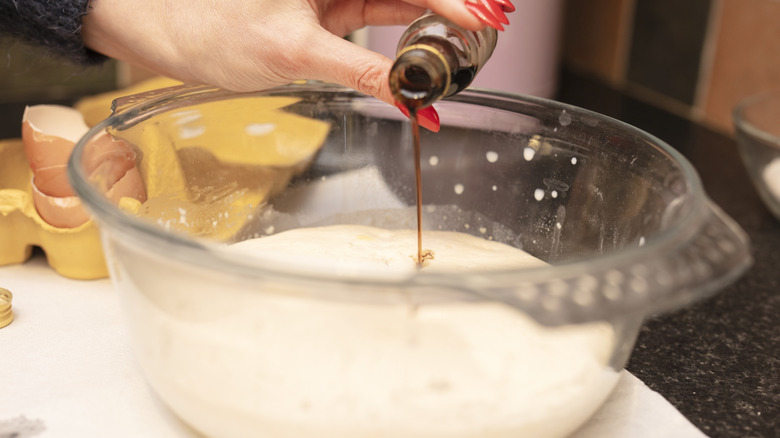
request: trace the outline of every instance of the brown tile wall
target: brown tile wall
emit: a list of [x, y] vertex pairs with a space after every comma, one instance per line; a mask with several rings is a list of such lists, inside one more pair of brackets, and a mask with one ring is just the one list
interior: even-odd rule
[[633, 0], [565, 0], [565, 29], [563, 41], [564, 59], [574, 67], [598, 72], [613, 83], [622, 83], [625, 71], [625, 57], [630, 38], [629, 18], [633, 15]]
[[718, 30], [712, 37], [714, 46], [708, 79], [702, 85], [703, 90], [699, 105], [705, 119], [718, 126], [730, 125], [730, 114], [735, 102], [748, 95], [767, 89], [780, 89], [780, 0], [722, 0]]
[[731, 110], [740, 99], [759, 91], [780, 88], [780, 0], [567, 0], [564, 27], [563, 63], [571, 69], [596, 76], [638, 97], [726, 132], [731, 132]]

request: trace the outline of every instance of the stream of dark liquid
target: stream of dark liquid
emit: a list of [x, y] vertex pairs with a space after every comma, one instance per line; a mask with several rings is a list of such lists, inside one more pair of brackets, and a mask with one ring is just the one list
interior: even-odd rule
[[422, 250], [422, 195], [420, 129], [417, 114], [432, 91], [438, 88], [443, 78], [430, 76], [428, 72], [423, 69], [413, 66], [390, 74], [396, 74], [395, 78], [400, 85], [400, 96], [396, 97], [400, 104], [404, 105], [409, 114], [414, 154], [415, 177], [416, 187], [417, 241], [417, 249], [416, 264], [419, 269], [423, 267], [423, 261], [433, 258], [433, 252]]
[[423, 262], [422, 237], [422, 190], [421, 167], [421, 151], [420, 144], [419, 125], [416, 112], [416, 109], [409, 108], [414, 156], [416, 191], [416, 208], [417, 230], [417, 257], [416, 261], [418, 269], [422, 268]]

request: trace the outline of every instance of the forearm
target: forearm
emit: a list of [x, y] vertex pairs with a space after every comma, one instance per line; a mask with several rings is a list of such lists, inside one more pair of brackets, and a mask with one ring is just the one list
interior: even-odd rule
[[89, 0], [0, 0], [0, 33], [12, 36], [30, 44], [45, 47], [49, 52], [81, 64], [96, 64], [102, 62], [105, 57], [85, 47], [82, 40], [81, 31], [82, 19], [89, 11]]

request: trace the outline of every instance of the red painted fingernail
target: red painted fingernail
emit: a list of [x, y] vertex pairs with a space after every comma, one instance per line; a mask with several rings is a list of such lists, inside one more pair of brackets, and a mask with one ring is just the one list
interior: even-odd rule
[[493, 0], [478, 0], [480, 4], [494, 16], [500, 23], [505, 24], [509, 24], [509, 22], [501, 7]]
[[439, 116], [437, 112], [433, 106], [429, 106], [418, 111], [417, 113], [418, 119], [418, 123], [423, 127], [433, 132], [439, 132], [440, 128], [440, 121]]
[[504, 30], [502, 25], [500, 23], [483, 5], [479, 4], [475, 4], [468, 2], [464, 4], [468, 10], [478, 19], [484, 24], [488, 26], [492, 27], [498, 30]]
[[402, 104], [398, 102], [395, 102], [395, 106], [408, 118], [410, 117], [410, 114], [407, 108]]
[[[437, 112], [433, 106], [430, 106], [417, 111], [417, 116], [419, 125], [433, 132], [438, 132], [440, 129], [440, 120]], [[403, 105], [395, 101], [395, 105], [406, 117], [410, 117], [410, 114], [407, 108]]]
[[509, 13], [514, 12], [516, 9], [514, 5], [508, 0], [495, 0], [496, 3], [502, 8], [504, 12]]

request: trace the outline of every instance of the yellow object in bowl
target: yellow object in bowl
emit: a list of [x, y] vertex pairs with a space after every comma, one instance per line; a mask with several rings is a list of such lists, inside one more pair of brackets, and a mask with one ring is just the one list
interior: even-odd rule
[[[172, 230], [222, 241], [231, 239], [252, 217], [249, 213], [286, 186], [292, 177], [303, 170], [322, 145], [329, 131], [328, 123], [286, 112], [281, 109], [297, 102], [297, 98], [269, 96], [253, 100], [253, 119], [232, 117], [237, 103], [227, 101], [193, 106], [166, 114], [168, 122], [110, 133], [137, 147], [142, 158], [139, 166], [149, 198], [144, 204], [127, 199], [119, 205], [123, 208]], [[209, 120], [208, 130], [202, 121]]]

